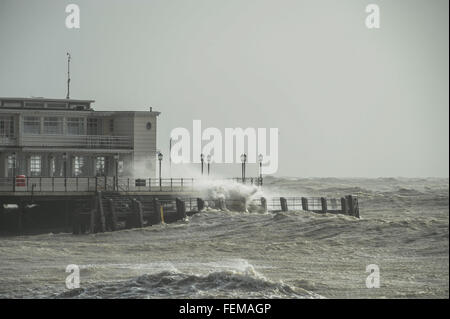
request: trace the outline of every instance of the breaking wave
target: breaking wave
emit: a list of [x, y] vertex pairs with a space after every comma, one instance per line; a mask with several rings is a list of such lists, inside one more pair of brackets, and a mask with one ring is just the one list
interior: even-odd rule
[[320, 295], [310, 292], [300, 287], [294, 287], [282, 282], [276, 282], [269, 280], [250, 267], [244, 272], [230, 270], [214, 272], [204, 275], [192, 274], [175, 271], [164, 271], [153, 274], [146, 274], [130, 280], [96, 284], [86, 288], [79, 288], [56, 295], [55, 298], [143, 298], [215, 298], [321, 298]]

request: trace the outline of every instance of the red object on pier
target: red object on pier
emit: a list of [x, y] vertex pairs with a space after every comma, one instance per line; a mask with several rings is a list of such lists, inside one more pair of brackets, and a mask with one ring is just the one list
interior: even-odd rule
[[24, 175], [17, 175], [16, 178], [16, 187], [25, 187], [26, 185], [26, 176]]

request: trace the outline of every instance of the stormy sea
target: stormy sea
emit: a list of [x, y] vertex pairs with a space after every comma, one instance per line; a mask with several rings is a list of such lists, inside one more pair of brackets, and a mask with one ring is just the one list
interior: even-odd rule
[[[176, 223], [111, 232], [75, 236], [68, 233], [50, 233], [38, 235], [0, 237], [0, 298], [449, 298], [449, 179], [380, 178], [376, 179], [288, 178], [265, 178], [263, 189], [256, 191], [249, 186], [220, 187], [212, 191], [230, 196], [234, 193], [258, 197], [262, 193], [269, 198], [279, 196], [320, 196], [339, 197], [349, 194], [358, 195], [361, 218], [332, 214], [322, 214], [300, 211], [258, 213], [226, 211], [208, 209]], [[71, 264], [78, 265], [80, 270], [80, 288], [66, 289], [66, 267]], [[371, 264], [379, 266], [380, 288], [366, 288], [366, 267]]]

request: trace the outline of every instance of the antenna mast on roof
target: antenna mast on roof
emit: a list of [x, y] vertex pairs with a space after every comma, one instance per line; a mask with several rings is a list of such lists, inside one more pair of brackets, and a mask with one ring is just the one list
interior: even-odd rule
[[67, 94], [66, 99], [70, 99], [70, 64], [71, 56], [69, 52], [67, 52], [67, 61], [68, 65], [67, 74]]

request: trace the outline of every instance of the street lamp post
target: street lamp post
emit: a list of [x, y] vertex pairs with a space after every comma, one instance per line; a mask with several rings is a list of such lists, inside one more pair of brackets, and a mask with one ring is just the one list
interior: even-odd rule
[[12, 153], [13, 159], [13, 192], [15, 192], [16, 184], [16, 153], [14, 153], [16, 152]]
[[263, 155], [261, 154], [260, 153], [258, 157], [259, 165], [259, 185], [262, 185], [262, 167]]
[[118, 180], [119, 175], [118, 174], [119, 155], [117, 152], [114, 156], [115, 164], [115, 187], [118, 192], [119, 181]]
[[245, 166], [247, 158], [247, 155], [246, 154], [242, 154], [241, 156], [242, 168], [242, 182], [245, 183]]
[[160, 151], [158, 154], [159, 166], [159, 181], [160, 191], [162, 187], [161, 171], [161, 163], [163, 159], [163, 155]]
[[65, 151], [62, 156], [63, 158], [63, 167], [64, 181], [64, 185], [66, 191], [67, 188], [67, 154]]
[[211, 161], [211, 157], [210, 153], [207, 157], [207, 165], [208, 177], [210, 174], [210, 165]]
[[204, 161], [204, 154], [202, 154], [204, 153], [200, 154], [201, 164], [201, 175], [203, 176]]

